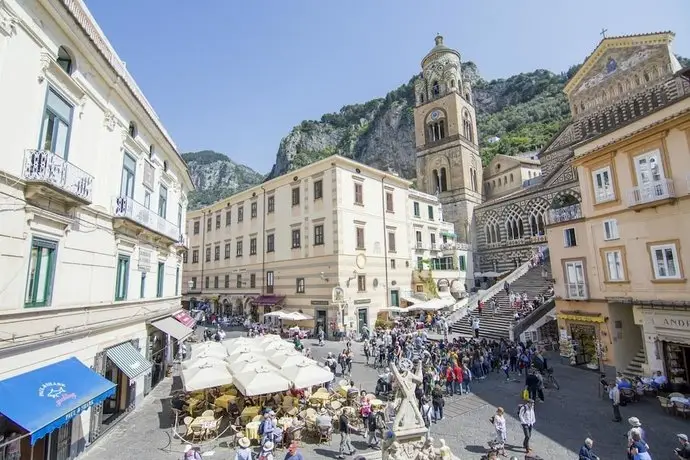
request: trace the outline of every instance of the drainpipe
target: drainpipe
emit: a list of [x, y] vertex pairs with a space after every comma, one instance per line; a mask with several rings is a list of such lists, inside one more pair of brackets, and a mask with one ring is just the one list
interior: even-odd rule
[[266, 237], [265, 221], [267, 212], [266, 205], [266, 194], [265, 189], [263, 185], [260, 186], [263, 195], [262, 216], [262, 239], [263, 237], [262, 246], [262, 268], [261, 295], [265, 295], [266, 275], [265, 271]]
[[386, 291], [386, 302], [385, 306], [388, 307], [390, 300], [388, 269], [388, 259], [387, 255], [388, 251], [387, 237], [386, 216], [387, 211], [386, 208], [386, 197], [384, 185], [385, 176], [381, 178], [382, 192], [382, 200], [383, 232], [383, 236], [384, 246], [383, 250], [384, 256], [385, 281]]

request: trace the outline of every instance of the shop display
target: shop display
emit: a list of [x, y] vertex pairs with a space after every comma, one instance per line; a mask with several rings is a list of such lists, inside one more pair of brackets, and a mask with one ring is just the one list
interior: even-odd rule
[[690, 348], [677, 344], [669, 343], [665, 343], [665, 354], [667, 377], [671, 385], [688, 385], [687, 354]]

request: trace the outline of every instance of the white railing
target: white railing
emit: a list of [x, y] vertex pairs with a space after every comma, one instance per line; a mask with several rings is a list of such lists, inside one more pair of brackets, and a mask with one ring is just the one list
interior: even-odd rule
[[566, 293], [566, 298], [570, 299], [581, 300], [585, 300], [588, 298], [587, 293], [587, 288], [586, 283], [582, 282], [578, 283], [573, 283], [567, 282], [565, 283]]
[[653, 181], [646, 184], [635, 187], [628, 193], [628, 202], [629, 206], [634, 206], [642, 204], [675, 197], [675, 189], [672, 179], [667, 178], [656, 181]]
[[114, 198], [113, 207], [113, 215], [116, 217], [123, 217], [131, 220], [155, 232], [166, 236], [174, 241], [178, 241], [180, 237], [179, 227], [175, 224], [168, 221], [143, 205], [128, 197], [124, 196], [119, 196]]
[[91, 203], [94, 177], [89, 174], [58, 155], [49, 151], [41, 150], [27, 150], [24, 157], [23, 178], [29, 182], [43, 182], [53, 186], [87, 202]]
[[615, 193], [612, 188], [602, 188], [594, 190], [595, 201], [597, 204], [612, 201], [616, 199]]
[[482, 300], [486, 301], [495, 295], [495, 294], [504, 289], [504, 283], [507, 282], [511, 284], [518, 279], [527, 273], [531, 267], [531, 260], [526, 262], [504, 278], [487, 289], [465, 298], [459, 300], [453, 307], [454, 310], [450, 317], [451, 324], [463, 318], [471, 311], [477, 308], [478, 302]]
[[548, 224], [554, 224], [569, 221], [582, 218], [581, 205], [578, 203], [575, 204], [556, 209], [548, 209]]
[[416, 249], [424, 249], [424, 246], [422, 242], [417, 242], [416, 245]]
[[443, 251], [452, 251], [456, 249], [456, 244], [453, 242], [447, 242], [445, 243], [441, 243], [440, 245], [440, 249]]
[[436, 250], [437, 248], [437, 244], [435, 243], [431, 243], [430, 245], [430, 249], [432, 250]]
[[176, 243], [177, 246], [188, 248], [189, 246], [189, 236], [186, 234], [180, 234]]

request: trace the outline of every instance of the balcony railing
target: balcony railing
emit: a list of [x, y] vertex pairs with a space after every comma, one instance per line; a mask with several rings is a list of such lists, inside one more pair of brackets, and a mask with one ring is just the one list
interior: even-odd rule
[[581, 205], [578, 203], [575, 204], [556, 209], [548, 209], [548, 224], [555, 224], [565, 222], [582, 218], [582, 214]]
[[456, 248], [456, 243], [454, 242], [447, 242], [445, 243], [441, 243], [440, 245], [440, 249], [443, 251], [454, 251]]
[[424, 249], [424, 246], [422, 242], [417, 242], [416, 245], [416, 249]]
[[628, 195], [628, 202], [629, 206], [637, 206], [643, 204], [666, 199], [673, 198], [676, 196], [673, 180], [669, 178], [651, 182], [632, 188]]
[[176, 243], [175, 242], [176, 246], [188, 248], [189, 246], [189, 238], [187, 234], [180, 234]]
[[430, 249], [433, 250], [437, 250], [437, 244], [435, 243], [431, 243], [430, 245]]
[[92, 203], [92, 195], [94, 178], [89, 174], [58, 155], [49, 151], [41, 150], [27, 150], [24, 157], [23, 178], [28, 182], [40, 182], [67, 193], [86, 203]]
[[586, 283], [574, 283], [566, 282], [565, 285], [566, 290], [565, 294], [567, 299], [582, 300], [587, 300], [588, 296]]
[[123, 196], [114, 197], [113, 210], [113, 217], [126, 218], [135, 222], [147, 228], [152, 231], [165, 236], [176, 242], [180, 236], [179, 227], [175, 224], [168, 221], [153, 211], [129, 197]]

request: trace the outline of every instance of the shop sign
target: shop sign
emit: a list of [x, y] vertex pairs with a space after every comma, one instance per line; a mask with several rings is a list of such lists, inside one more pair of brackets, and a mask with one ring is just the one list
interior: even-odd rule
[[313, 306], [329, 306], [330, 302], [327, 300], [313, 300], [309, 303]]
[[654, 316], [653, 321], [655, 326], [660, 327], [678, 329], [690, 329], [690, 317], [686, 317], [666, 316], [660, 317]]
[[371, 303], [371, 299], [356, 299], [355, 301], [354, 299], [354, 304], [357, 305], [367, 304]]

